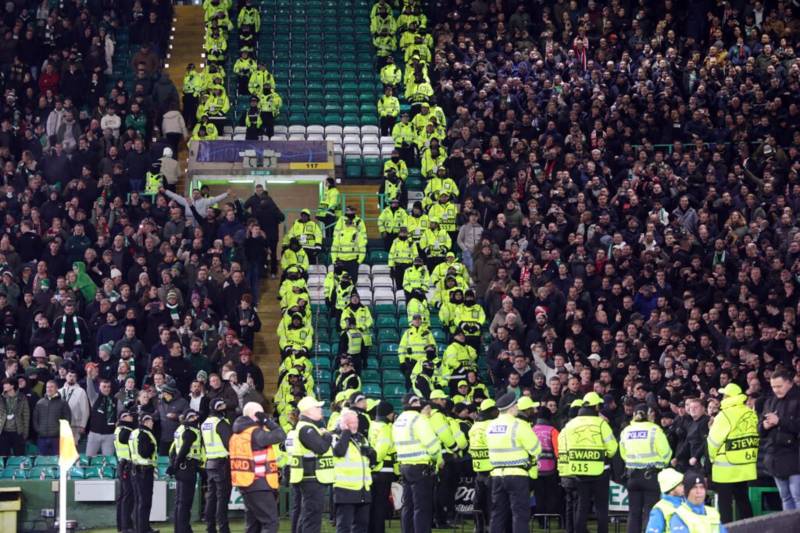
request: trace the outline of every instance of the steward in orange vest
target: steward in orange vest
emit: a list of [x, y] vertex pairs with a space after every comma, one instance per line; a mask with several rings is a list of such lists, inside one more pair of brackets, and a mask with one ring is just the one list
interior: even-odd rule
[[277, 445], [287, 439], [284, 430], [273, 420], [264, 413], [261, 404], [250, 402], [244, 406], [243, 415], [234, 420], [233, 433], [229, 443], [232, 485], [238, 487], [243, 497], [245, 508], [246, 530], [277, 532], [278, 524], [277, 492], [279, 487], [279, 477], [276, 456]]

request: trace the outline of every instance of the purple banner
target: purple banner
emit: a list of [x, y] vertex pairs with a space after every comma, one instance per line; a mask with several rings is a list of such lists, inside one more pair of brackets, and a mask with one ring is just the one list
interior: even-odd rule
[[201, 141], [198, 148], [196, 162], [201, 163], [239, 162], [243, 159], [238, 153], [251, 149], [258, 153], [264, 150], [272, 150], [280, 154], [278, 163], [305, 163], [324, 162], [328, 161], [327, 143], [322, 141], [238, 141], [216, 140], [214, 141]]

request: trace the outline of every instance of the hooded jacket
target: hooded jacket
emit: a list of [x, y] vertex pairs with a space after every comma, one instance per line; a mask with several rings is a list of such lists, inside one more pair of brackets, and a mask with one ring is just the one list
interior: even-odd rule
[[86, 266], [84, 262], [80, 261], [75, 261], [72, 265], [77, 274], [76, 281], [71, 287], [74, 290], [80, 290], [86, 302], [89, 303], [94, 302], [97, 289], [97, 287], [91, 278], [86, 272]]

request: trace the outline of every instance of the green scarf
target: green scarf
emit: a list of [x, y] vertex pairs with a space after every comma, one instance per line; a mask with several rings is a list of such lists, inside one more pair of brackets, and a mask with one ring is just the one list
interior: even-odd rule
[[170, 316], [173, 321], [180, 321], [179, 305], [177, 304], [173, 306], [167, 303], [166, 306], [169, 311]]
[[[81, 334], [78, 319], [76, 315], [72, 315], [72, 325], [74, 329], [75, 339], [74, 346], [82, 346]], [[62, 322], [59, 334], [58, 341], [57, 341], [59, 346], [64, 346], [66, 333], [66, 327], [68, 319], [68, 315], [63, 315]]]

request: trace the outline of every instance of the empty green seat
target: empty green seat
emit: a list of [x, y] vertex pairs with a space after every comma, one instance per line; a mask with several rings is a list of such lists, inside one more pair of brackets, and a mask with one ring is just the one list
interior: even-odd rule
[[381, 160], [376, 158], [364, 158], [363, 163], [363, 174], [365, 178], [374, 179], [380, 178], [382, 174], [383, 165]]
[[397, 312], [397, 307], [393, 304], [376, 304], [374, 308], [375, 310], [375, 314], [379, 316], [382, 315], [387, 315], [396, 316]]
[[396, 354], [397, 353], [391, 354], [385, 351], [381, 359], [381, 369], [384, 370], [390, 369], [393, 370], [400, 370], [400, 364], [399, 359]]
[[387, 395], [394, 396], [394, 397], [401, 396], [407, 393], [407, 390], [404, 384], [394, 384], [387, 387], [386, 388]]
[[5, 466], [7, 468], [28, 469], [32, 467], [34, 463], [34, 458], [26, 456], [11, 456], [7, 458]]
[[371, 265], [382, 264], [388, 264], [388, 252], [381, 250], [374, 250], [369, 253], [368, 261]]
[[330, 384], [333, 380], [332, 372], [330, 370], [317, 367], [313, 373], [315, 381], [316, 382], [321, 384], [324, 383]]
[[[381, 358], [381, 367], [384, 368], [385, 367], [384, 363], [386, 360], [387, 356], [396, 356], [398, 351], [398, 344], [395, 342], [382, 342], [379, 346], [379, 351]], [[397, 367], [399, 369], [399, 362]]]
[[383, 396], [383, 392], [380, 384], [374, 383], [364, 383], [362, 386], [362, 391], [365, 395], [379, 398]]
[[382, 373], [383, 385], [392, 384], [405, 384], [405, 376], [399, 370], [389, 369], [383, 369]]
[[387, 315], [381, 315], [377, 317], [376, 324], [377, 328], [381, 329], [384, 328], [397, 328], [397, 320], [394, 315], [395, 314], [390, 315], [386, 314]]
[[318, 394], [320, 399], [330, 401], [332, 397], [332, 389], [330, 383], [321, 383], [317, 385]]
[[361, 177], [363, 170], [363, 165], [361, 157], [355, 157], [349, 156], [345, 158], [345, 176], [348, 178], [354, 178], [356, 179]]
[[41, 456], [36, 456], [34, 462], [34, 466], [39, 467], [58, 466], [58, 456], [47, 456], [39, 455]]
[[314, 348], [315, 353], [319, 356], [330, 356], [332, 353], [332, 346], [328, 343], [318, 343]]

